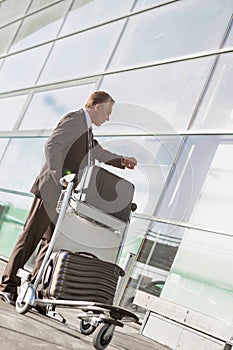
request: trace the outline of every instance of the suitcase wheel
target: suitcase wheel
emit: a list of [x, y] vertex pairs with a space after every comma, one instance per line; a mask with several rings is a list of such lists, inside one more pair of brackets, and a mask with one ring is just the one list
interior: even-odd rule
[[96, 329], [96, 326], [92, 325], [88, 322], [84, 320], [81, 320], [80, 323], [80, 330], [83, 335], [88, 335], [92, 334]]
[[113, 336], [113, 332], [115, 328], [116, 327], [110, 324], [105, 324], [98, 328], [98, 331], [95, 332], [93, 336], [93, 347], [94, 345], [95, 349], [100, 350], [104, 349], [109, 345], [111, 341]]

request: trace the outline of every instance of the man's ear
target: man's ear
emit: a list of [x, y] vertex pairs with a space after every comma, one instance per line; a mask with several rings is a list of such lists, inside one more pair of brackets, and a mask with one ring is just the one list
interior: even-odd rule
[[94, 106], [96, 111], [99, 111], [101, 109], [101, 105], [102, 104], [98, 103]]

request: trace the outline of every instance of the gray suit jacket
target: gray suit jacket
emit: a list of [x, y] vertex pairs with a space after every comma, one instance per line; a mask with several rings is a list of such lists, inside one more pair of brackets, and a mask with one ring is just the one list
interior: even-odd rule
[[[31, 192], [48, 204], [55, 207], [62, 188], [59, 183], [60, 178], [65, 175], [67, 171], [78, 174], [80, 179], [83, 170], [88, 163], [87, 155], [89, 148], [89, 141], [87, 125], [85, 115], [83, 109], [78, 111], [72, 112], [63, 117], [48, 139], [45, 145], [45, 155], [46, 161], [39, 175], [36, 179], [31, 189]], [[93, 139], [93, 157], [101, 162], [120, 168], [124, 168], [121, 164], [122, 156], [116, 154], [103, 149], [95, 139]]]

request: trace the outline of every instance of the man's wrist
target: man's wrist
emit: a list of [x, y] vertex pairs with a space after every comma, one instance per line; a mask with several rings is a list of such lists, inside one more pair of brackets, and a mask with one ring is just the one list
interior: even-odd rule
[[121, 158], [121, 166], [124, 167], [125, 167], [125, 158]]

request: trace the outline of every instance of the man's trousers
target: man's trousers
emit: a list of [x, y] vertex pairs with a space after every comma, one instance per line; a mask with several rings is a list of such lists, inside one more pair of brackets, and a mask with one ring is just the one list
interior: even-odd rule
[[22, 232], [19, 237], [14, 247], [2, 276], [2, 282], [0, 285], [0, 291], [16, 293], [17, 292], [17, 288], [20, 284], [20, 279], [16, 275], [19, 268], [23, 268], [25, 264], [31, 256], [41, 241], [40, 247], [37, 255], [32, 274], [32, 279], [34, 279], [38, 271], [44, 256], [53, 232], [54, 230], [58, 215], [52, 206], [45, 206], [43, 202], [40, 198], [35, 197], [33, 202]]

